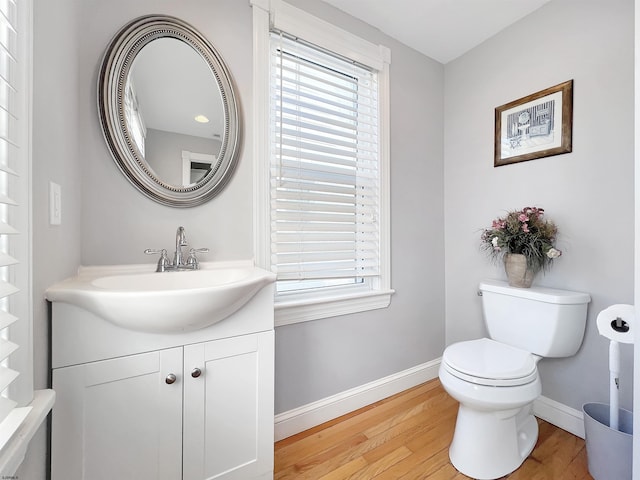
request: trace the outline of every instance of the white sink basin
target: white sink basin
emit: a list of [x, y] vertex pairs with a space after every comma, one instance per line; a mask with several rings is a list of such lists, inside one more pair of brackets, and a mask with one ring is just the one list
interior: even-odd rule
[[204, 328], [220, 321], [237, 311], [263, 287], [275, 281], [275, 274], [256, 267], [250, 262], [202, 262], [198, 271], [176, 271], [155, 273], [155, 266], [146, 265], [92, 267], [80, 267], [78, 275], [50, 287], [44, 294], [49, 301], [73, 304], [119, 326], [129, 329], [148, 332], [183, 332]]

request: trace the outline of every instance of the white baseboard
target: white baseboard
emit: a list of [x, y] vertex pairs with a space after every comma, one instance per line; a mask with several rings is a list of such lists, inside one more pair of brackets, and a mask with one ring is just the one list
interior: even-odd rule
[[566, 431], [584, 439], [585, 435], [584, 426], [584, 416], [582, 412], [546, 397], [540, 396], [535, 400], [533, 405], [534, 415]]
[[[398, 393], [433, 379], [437, 378], [441, 359], [434, 360], [363, 385], [282, 413], [275, 416], [275, 423], [274, 432], [276, 441], [283, 439]], [[534, 415], [548, 422], [581, 438], [585, 437], [584, 430], [583, 413], [544, 396], [540, 396], [535, 400], [533, 405]]]
[[275, 441], [280, 440], [328, 421], [396, 394], [430, 380], [437, 378], [441, 358], [434, 360], [380, 379], [297, 408], [275, 416]]

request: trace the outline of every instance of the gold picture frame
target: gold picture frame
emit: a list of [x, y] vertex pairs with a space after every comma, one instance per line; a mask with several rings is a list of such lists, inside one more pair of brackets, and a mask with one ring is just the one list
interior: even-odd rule
[[573, 83], [573, 79], [560, 84], [508, 103], [495, 109], [495, 144], [494, 167], [572, 152]]

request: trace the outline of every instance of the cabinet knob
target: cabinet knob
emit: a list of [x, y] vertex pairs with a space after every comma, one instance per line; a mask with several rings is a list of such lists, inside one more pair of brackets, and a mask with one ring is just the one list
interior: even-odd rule
[[176, 380], [177, 378], [175, 374], [171, 373], [167, 375], [165, 379], [166, 384], [173, 384]]
[[191, 375], [194, 378], [198, 378], [201, 374], [202, 373], [201, 369], [200, 369], [196, 367], [192, 370]]

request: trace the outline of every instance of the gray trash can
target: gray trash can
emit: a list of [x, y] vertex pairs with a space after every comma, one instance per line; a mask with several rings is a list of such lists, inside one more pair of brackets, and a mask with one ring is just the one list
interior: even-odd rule
[[588, 403], [583, 406], [586, 445], [589, 471], [595, 480], [632, 480], [632, 451], [633, 429], [633, 414], [629, 410], [619, 409], [619, 430], [615, 430], [609, 427], [609, 405], [601, 403]]

